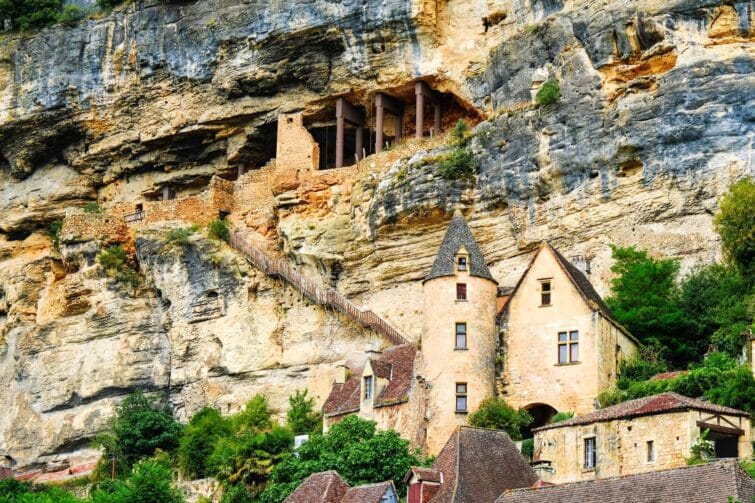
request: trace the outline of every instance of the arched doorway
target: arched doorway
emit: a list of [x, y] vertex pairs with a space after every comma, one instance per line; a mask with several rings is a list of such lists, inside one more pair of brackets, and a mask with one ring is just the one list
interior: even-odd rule
[[534, 403], [523, 407], [533, 417], [533, 421], [525, 428], [524, 435], [525, 438], [529, 438], [533, 436], [532, 429], [549, 424], [552, 418], [557, 412], [557, 410], [548, 404], [540, 403]]

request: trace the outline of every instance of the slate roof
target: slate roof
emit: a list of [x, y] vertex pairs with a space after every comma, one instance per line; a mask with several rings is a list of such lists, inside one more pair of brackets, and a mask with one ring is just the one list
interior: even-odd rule
[[486, 264], [483, 256], [464, 217], [457, 211], [453, 216], [430, 272], [423, 281], [435, 278], [454, 275], [456, 271], [456, 267], [454, 258], [458, 250], [463, 246], [469, 254], [469, 274], [473, 276], [485, 278], [495, 282]]
[[621, 477], [551, 486], [534, 489], [515, 490], [504, 493], [497, 499], [496, 503], [641, 503], [728, 503], [730, 496], [735, 501], [748, 502], [755, 501], [755, 481], [739, 467], [736, 461], [728, 460], [667, 470], [651, 472]]
[[[407, 402], [414, 375], [414, 363], [417, 349], [409, 343], [389, 348], [378, 358], [370, 360], [375, 375], [389, 380], [386, 386], [374, 400], [374, 408]], [[327, 416], [336, 416], [359, 411], [361, 402], [361, 379], [363, 368], [355, 370], [344, 384], [333, 384], [331, 391], [323, 406], [323, 414]]]
[[312, 474], [300, 484], [298, 488], [285, 499], [283, 503], [339, 503], [342, 499], [349, 489], [349, 485], [344, 481], [336, 471], [331, 470]]
[[672, 392], [668, 392], [661, 394], [628, 401], [587, 414], [575, 417], [569, 420], [547, 425], [534, 429], [534, 432], [577, 425], [582, 425], [601, 422], [669, 412], [693, 410], [699, 410], [707, 412], [749, 417], [749, 413], [741, 410], [721, 406], [700, 400], [691, 398]]
[[631, 333], [616, 320], [610, 309], [585, 275], [559, 252], [547, 242], [543, 242], [535, 254], [530, 261], [527, 267], [514, 288], [510, 298], [514, 296], [528, 273], [542, 251], [546, 249], [551, 251], [559, 265], [580, 295], [590, 307], [598, 311], [608, 320], [634, 341], [640, 343]]
[[531, 467], [505, 432], [497, 430], [460, 426], [455, 431], [442, 449], [432, 467], [443, 473], [443, 481], [437, 494], [429, 503], [454, 503], [491, 502], [503, 492], [510, 489], [531, 487], [538, 479]]
[[380, 503], [383, 496], [390, 488], [394, 493], [395, 491], [390, 481], [389, 481], [379, 483], [359, 486], [351, 488], [345, 494], [339, 501], [333, 503]]

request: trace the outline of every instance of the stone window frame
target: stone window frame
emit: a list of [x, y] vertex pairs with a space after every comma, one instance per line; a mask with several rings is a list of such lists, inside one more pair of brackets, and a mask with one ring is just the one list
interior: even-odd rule
[[[581, 363], [579, 351], [579, 330], [574, 330], [568, 329], [558, 331], [557, 336], [557, 365], [567, 365], [576, 364]], [[563, 348], [565, 352], [563, 360], [561, 352]], [[576, 352], [576, 358], [573, 358], [575, 350]]]
[[[468, 413], [468, 384], [465, 382], [455, 382], [455, 412], [460, 414], [464, 414]], [[459, 400], [463, 400], [464, 407], [459, 409]]]
[[456, 283], [456, 302], [468, 302], [468, 292], [467, 283]]
[[[548, 307], [552, 306], [553, 278], [542, 278], [538, 279], [538, 292], [540, 296], [540, 303], [539, 307]], [[545, 287], [547, 284], [547, 290]]]
[[586, 471], [592, 471], [596, 469], [598, 460], [597, 453], [597, 437], [595, 435], [583, 438], [583, 469]]
[[[454, 350], [468, 350], [468, 324], [465, 322], [455, 322], [454, 339]], [[463, 345], [459, 345], [459, 337], [463, 335]], [[463, 332], [460, 332], [460, 327], [463, 327]]]

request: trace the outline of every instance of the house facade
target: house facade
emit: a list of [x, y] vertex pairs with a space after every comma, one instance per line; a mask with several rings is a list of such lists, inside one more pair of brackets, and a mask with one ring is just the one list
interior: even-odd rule
[[557, 484], [622, 476], [686, 466], [688, 458], [692, 456], [692, 446], [700, 442], [704, 431], [714, 457], [748, 459], [752, 454], [750, 415], [746, 412], [721, 406], [669, 392], [626, 402], [566, 421], [548, 425], [535, 429], [534, 446], [534, 457], [538, 473], [546, 481]]
[[341, 477], [336, 471], [331, 470], [324, 472], [314, 473], [306, 479], [285, 499], [283, 503], [400, 503], [395, 487], [391, 481], [383, 482], [352, 487], [346, 482]]
[[610, 311], [584, 274], [549, 244], [542, 243], [499, 313], [499, 325], [502, 344], [503, 368], [498, 390], [511, 406], [529, 410], [538, 425], [546, 424], [556, 411], [571, 411], [578, 415], [595, 410], [595, 399], [601, 391], [612, 388], [616, 381], [620, 361], [636, 353], [637, 341], [613, 317]]

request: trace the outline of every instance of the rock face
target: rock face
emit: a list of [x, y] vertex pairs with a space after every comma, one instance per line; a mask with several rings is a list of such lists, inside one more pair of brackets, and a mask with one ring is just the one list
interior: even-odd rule
[[[233, 412], [256, 392], [265, 392], [281, 413], [291, 390], [306, 387], [323, 400], [335, 365], [385, 342], [335, 314], [305, 301], [295, 290], [252, 269], [235, 253], [195, 235], [187, 246], [166, 246], [162, 227], [136, 235], [134, 254], [144, 281], [135, 291], [126, 291], [104, 276], [96, 261], [98, 240], [63, 240], [58, 253], [44, 234], [50, 223], [86, 201], [129, 202], [178, 184], [196, 191], [214, 175], [228, 176], [240, 167], [262, 166], [275, 156], [275, 120], [280, 112], [315, 111], [322, 99], [347, 92], [362, 96], [423, 77], [488, 118], [477, 126], [469, 147], [479, 171], [473, 180], [443, 180], [436, 171], [447, 146], [392, 152], [344, 176], [293, 189], [293, 206], [266, 208], [262, 218], [241, 213], [231, 218], [309, 272], [322, 275], [344, 293], [371, 307], [416, 341], [421, 327], [421, 278], [427, 273], [454, 207], [462, 207], [496, 279], [503, 285], [514, 283], [535, 245], [547, 238], [568, 257], [591, 263], [591, 278], [602, 294], [608, 289], [611, 244], [638, 245], [658, 255], [682, 258], [683, 270], [721, 256], [711, 221], [717, 198], [733, 180], [752, 174], [755, 121], [755, 3], [706, 0], [636, 1], [478, 0], [254, 1], [209, 0], [198, 2], [141, 2], [72, 28], [53, 27], [31, 36], [7, 36], [0, 43], [0, 408], [0, 449], [23, 465], [54, 460], [78, 449], [104, 424], [118, 399], [138, 386], [166, 394], [183, 420], [207, 403]], [[549, 78], [560, 82], [559, 102], [537, 108], [532, 99]]]

